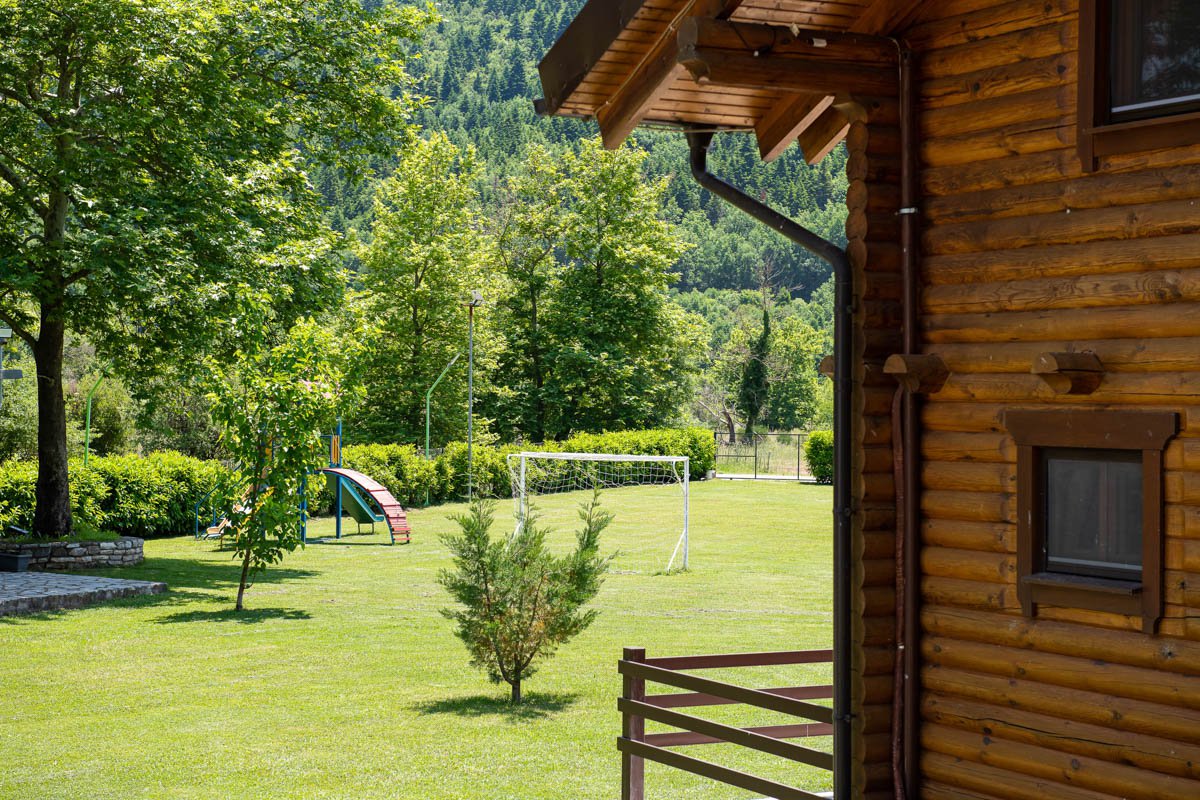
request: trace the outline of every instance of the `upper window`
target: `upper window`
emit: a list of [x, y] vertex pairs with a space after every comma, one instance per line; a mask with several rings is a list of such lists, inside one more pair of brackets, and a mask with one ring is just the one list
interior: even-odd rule
[[1200, 4], [1194, 0], [1080, 0], [1080, 80], [1078, 128], [1078, 146], [1085, 169], [1094, 169], [1099, 156], [1161, 148], [1200, 142]]
[[1110, 120], [1115, 121], [1154, 117], [1200, 109], [1200, 4], [1192, 0], [1113, 0], [1110, 4], [1109, 49], [1109, 77]]
[[1103, 611], [1141, 617], [1145, 631], [1152, 632], [1162, 612], [1163, 538], [1163, 452], [1178, 426], [1176, 413], [1073, 410], [1022, 410], [1006, 412], [1005, 423], [1018, 445], [1017, 482], [1017, 541], [1018, 597], [1024, 612], [1033, 617], [1040, 605]]

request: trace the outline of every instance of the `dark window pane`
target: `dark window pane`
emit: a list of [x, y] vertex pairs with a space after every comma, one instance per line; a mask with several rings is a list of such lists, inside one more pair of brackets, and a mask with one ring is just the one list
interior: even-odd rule
[[1144, 118], [1191, 110], [1200, 105], [1200, 3], [1195, 0], [1111, 0], [1111, 103], [1114, 120]]
[[1135, 579], [1141, 574], [1142, 513], [1143, 505], [1141, 454], [1137, 452], [1055, 448], [1043, 451], [1045, 486], [1045, 538], [1047, 569], [1074, 574]]

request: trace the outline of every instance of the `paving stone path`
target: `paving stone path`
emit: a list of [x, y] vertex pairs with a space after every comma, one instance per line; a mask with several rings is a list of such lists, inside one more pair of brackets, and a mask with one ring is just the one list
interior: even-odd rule
[[0, 573], [0, 616], [29, 613], [50, 610], [77, 608], [115, 598], [163, 593], [167, 588], [165, 583], [43, 572]]

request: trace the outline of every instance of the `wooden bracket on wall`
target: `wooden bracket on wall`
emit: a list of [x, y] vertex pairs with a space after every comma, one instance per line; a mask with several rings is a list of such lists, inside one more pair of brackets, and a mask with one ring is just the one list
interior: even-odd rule
[[894, 354], [887, 359], [884, 365], [884, 373], [892, 375], [911, 393], [924, 395], [936, 393], [941, 390], [950, 374], [948, 369], [940, 357], [936, 355], [913, 355]]
[[831, 354], [823, 357], [819, 363], [818, 368], [819, 374], [831, 379], [835, 376], [834, 358]]
[[1079, 395], [1088, 395], [1096, 391], [1104, 378], [1105, 370], [1103, 364], [1095, 353], [1088, 352], [1072, 353], [1060, 353], [1046, 352], [1038, 355], [1034, 360], [1031, 372], [1040, 377], [1056, 394]]

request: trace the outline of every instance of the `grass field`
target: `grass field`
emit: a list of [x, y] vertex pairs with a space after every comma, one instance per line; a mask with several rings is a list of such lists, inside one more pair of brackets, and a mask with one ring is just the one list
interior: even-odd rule
[[[467, 665], [465, 650], [439, 612], [448, 602], [435, 577], [450, 561], [438, 535], [450, 531], [454, 505], [410, 512], [415, 539], [410, 546], [384, 546], [385, 536], [350, 536], [335, 544], [311, 544], [268, 573], [247, 593], [248, 613], [231, 612], [237, 572], [229, 556], [191, 538], [147, 541], [145, 564], [119, 576], [165, 580], [171, 592], [77, 611], [0, 619], [0, 752], [0, 798], [397, 798], [419, 800], [526, 800], [556, 798], [611, 800], [619, 796], [618, 715], [614, 707], [621, 683], [614, 667], [623, 646], [645, 646], [651, 655], [822, 648], [831, 642], [830, 489], [789, 483], [710, 482], [692, 484], [691, 572], [659, 575], [674, 544], [674, 530], [645, 535], [646, 521], [678, 496], [671, 488], [614, 490], [603, 498], [617, 518], [603, 538], [603, 549], [622, 551], [596, 602], [600, 618], [525, 685], [528, 701], [515, 710], [506, 703], [507, 687], [494, 686]], [[810, 789], [829, 788], [829, 774], [746, 754], [723, 745], [686, 749], [689, 755], [741, 767]], [[648, 763], [648, 798], [745, 798], [747, 794]], [[829, 681], [828, 665], [709, 673], [747, 685], [799, 685]], [[719, 707], [708, 717], [773, 725], [784, 719]], [[583, 499], [577, 495], [542, 499], [546, 508]], [[319, 520], [309, 534], [332, 534], [332, 520]], [[551, 536], [565, 549], [574, 537], [568, 529]], [[502, 503], [496, 515], [507, 523], [509, 506]]]

